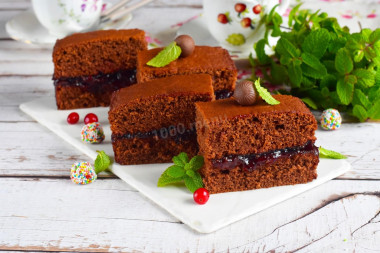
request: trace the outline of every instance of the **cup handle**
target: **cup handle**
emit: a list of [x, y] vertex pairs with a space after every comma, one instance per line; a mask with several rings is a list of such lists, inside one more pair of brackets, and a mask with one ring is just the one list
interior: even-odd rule
[[277, 12], [281, 15], [283, 15], [288, 7], [289, 7], [290, 1], [291, 0], [281, 0], [281, 2], [278, 7]]

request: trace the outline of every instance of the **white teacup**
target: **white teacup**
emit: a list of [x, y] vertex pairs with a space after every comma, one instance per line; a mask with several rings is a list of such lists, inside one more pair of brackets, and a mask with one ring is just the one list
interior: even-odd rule
[[42, 25], [53, 35], [60, 37], [73, 33], [84, 31], [90, 29], [98, 24], [103, 4], [101, 0], [32, 0], [33, 9], [37, 18]]
[[[236, 51], [240, 53], [249, 52], [253, 50], [253, 44], [259, 40], [264, 36], [265, 29], [264, 25], [260, 25], [260, 21], [262, 14], [267, 13], [277, 4], [279, 4], [279, 0], [203, 0], [204, 17], [207, 25], [210, 32], [217, 41], [225, 48], [231, 51]], [[276, 10], [279, 14], [283, 14], [289, 5], [290, 0], [282, 0]]]

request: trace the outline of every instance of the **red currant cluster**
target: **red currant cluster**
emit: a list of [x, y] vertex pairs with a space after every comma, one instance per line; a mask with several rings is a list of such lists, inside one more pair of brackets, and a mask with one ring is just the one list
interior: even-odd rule
[[[90, 113], [86, 115], [84, 119], [84, 124], [90, 124], [88, 123], [98, 122], [98, 118], [96, 114], [92, 113]], [[75, 112], [73, 112], [69, 114], [67, 118], [67, 122], [70, 124], [76, 124], [79, 120], [79, 114]]]
[[[248, 13], [248, 12], [246, 4], [241, 3], [237, 3], [236, 5], [235, 3], [235, 10], [238, 14], [239, 19], [244, 13]], [[229, 23], [232, 21], [230, 17], [228, 12], [224, 13], [222, 13], [218, 15], [218, 22], [225, 24]], [[240, 20], [240, 23], [243, 28], [247, 28], [249, 27], [253, 29], [252, 22], [251, 18], [247, 17], [245, 17]], [[252, 8], [253, 13], [257, 14], [256, 15], [261, 13], [262, 9], [262, 7], [259, 3]]]

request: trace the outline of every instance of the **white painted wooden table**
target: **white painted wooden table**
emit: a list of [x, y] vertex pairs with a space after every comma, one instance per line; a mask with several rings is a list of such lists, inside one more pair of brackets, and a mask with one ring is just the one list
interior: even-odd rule
[[[340, 252], [380, 252], [380, 123], [344, 124], [342, 129], [333, 133], [325, 132], [320, 134], [319, 144], [349, 155], [348, 161], [352, 164], [353, 170], [334, 180], [211, 234], [198, 234], [165, 212], [125, 183], [110, 174], [85, 187], [76, 186], [69, 180], [69, 168], [74, 161], [85, 161], [89, 159], [20, 111], [19, 104], [45, 96], [53, 96], [51, 49], [47, 47], [39, 47], [12, 41], [4, 32], [4, 23], [14, 15], [30, 7], [27, 0], [0, 0], [0, 9], [0, 251], [82, 251], [165, 252]], [[166, 29], [171, 25], [201, 13], [201, 1], [160, 0], [145, 8], [135, 12], [133, 20], [129, 27], [138, 27], [152, 33], [161, 34], [163, 38], [173, 38], [175, 31]]]

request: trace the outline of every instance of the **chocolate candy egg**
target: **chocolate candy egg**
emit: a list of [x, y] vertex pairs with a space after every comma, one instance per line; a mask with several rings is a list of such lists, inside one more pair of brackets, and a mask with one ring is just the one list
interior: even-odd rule
[[236, 101], [241, 105], [252, 105], [256, 102], [257, 98], [256, 92], [252, 82], [250, 81], [245, 80], [236, 84], [235, 90], [233, 95]]
[[342, 121], [342, 120], [341, 116], [338, 110], [330, 108], [323, 111], [320, 122], [321, 123], [321, 127], [326, 130], [335, 130], [340, 128]]
[[179, 35], [175, 40], [175, 41], [182, 51], [181, 53], [181, 57], [186, 57], [192, 54], [195, 48], [195, 43], [192, 37], [188, 35]]
[[71, 181], [77, 184], [82, 184], [82, 185], [91, 183], [97, 179], [97, 175], [95, 171], [89, 162], [78, 162], [74, 164], [73, 164], [71, 168], [70, 175]]
[[82, 128], [81, 133], [82, 141], [84, 141], [90, 143], [101, 143], [104, 139], [105, 137], [103, 129], [100, 124], [99, 122], [94, 122], [92, 123], [87, 124]]

